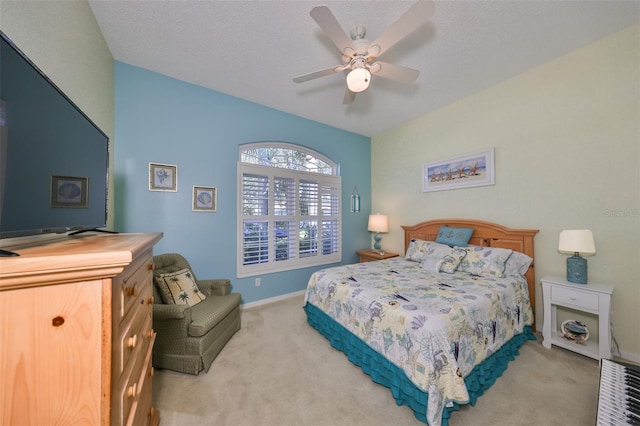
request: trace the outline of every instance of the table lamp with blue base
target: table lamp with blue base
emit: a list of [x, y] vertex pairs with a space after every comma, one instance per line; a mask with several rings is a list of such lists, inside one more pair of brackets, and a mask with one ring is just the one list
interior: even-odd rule
[[587, 284], [588, 280], [587, 267], [587, 260], [580, 255], [589, 256], [594, 255], [596, 251], [592, 230], [565, 230], [560, 233], [558, 251], [567, 254], [573, 254], [567, 260], [567, 281], [579, 284]]
[[384, 233], [388, 232], [388, 217], [385, 215], [377, 214], [373, 214], [369, 216], [368, 226], [368, 230], [372, 232], [376, 232], [374, 239], [375, 243], [374, 248], [378, 253], [382, 254], [381, 245], [380, 243], [381, 237], [378, 233]]

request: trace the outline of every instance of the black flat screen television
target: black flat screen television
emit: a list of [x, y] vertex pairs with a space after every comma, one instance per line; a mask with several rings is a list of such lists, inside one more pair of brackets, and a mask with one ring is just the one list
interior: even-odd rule
[[105, 227], [107, 220], [107, 205], [109, 146], [108, 137], [32, 62], [26, 57], [5, 34], [0, 32], [0, 238], [95, 229]]

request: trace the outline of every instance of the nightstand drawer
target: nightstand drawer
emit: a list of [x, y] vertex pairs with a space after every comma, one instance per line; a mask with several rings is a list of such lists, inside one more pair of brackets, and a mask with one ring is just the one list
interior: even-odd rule
[[552, 302], [572, 305], [574, 306], [591, 310], [598, 310], [598, 295], [594, 293], [555, 286], [551, 290], [551, 298]]

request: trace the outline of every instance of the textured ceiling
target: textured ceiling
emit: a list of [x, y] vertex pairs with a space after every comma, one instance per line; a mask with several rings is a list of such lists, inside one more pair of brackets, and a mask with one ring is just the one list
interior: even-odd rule
[[329, 7], [347, 34], [354, 25], [361, 24], [367, 28], [367, 39], [373, 40], [412, 6], [413, 1], [340, 1], [272, 0], [268, 1], [158, 0], [88, 0], [115, 60], [133, 65], [359, 134], [372, 136], [425, 113], [435, 110], [514, 76], [640, 21], [640, 1], [557, 0], [531, 1], [521, 0], [463, 1], [459, 0], [435, 1], [435, 14], [430, 20], [381, 56], [381, 60], [421, 70], [417, 81], [409, 85], [374, 77], [369, 88], [348, 105], [342, 105], [345, 88], [344, 73], [339, 73], [298, 84], [292, 82], [293, 77], [340, 64], [340, 53], [309, 15], [313, 7], [323, 4]]

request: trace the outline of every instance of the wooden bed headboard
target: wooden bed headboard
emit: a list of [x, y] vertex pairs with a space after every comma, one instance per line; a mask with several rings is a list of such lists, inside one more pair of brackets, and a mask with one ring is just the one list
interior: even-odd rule
[[465, 219], [439, 219], [422, 222], [412, 226], [402, 226], [405, 234], [405, 253], [410, 242], [413, 238], [429, 241], [435, 241], [441, 226], [445, 226], [457, 228], [473, 228], [474, 232], [469, 242], [470, 245], [505, 248], [524, 253], [534, 260], [525, 275], [528, 285], [531, 304], [535, 314], [535, 281], [534, 266], [535, 262], [534, 253], [534, 236], [540, 231], [533, 229], [513, 229], [497, 224], [484, 221]]

